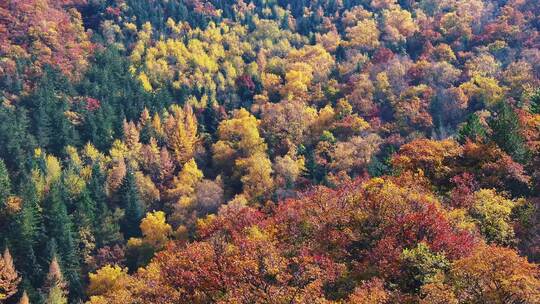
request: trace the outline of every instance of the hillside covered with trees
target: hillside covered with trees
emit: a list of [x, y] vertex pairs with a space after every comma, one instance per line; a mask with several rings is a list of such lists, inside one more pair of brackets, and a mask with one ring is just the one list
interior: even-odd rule
[[259, 304], [540, 304], [540, 4], [533, 0], [0, 0], [0, 303], [67, 304], [212, 303]]

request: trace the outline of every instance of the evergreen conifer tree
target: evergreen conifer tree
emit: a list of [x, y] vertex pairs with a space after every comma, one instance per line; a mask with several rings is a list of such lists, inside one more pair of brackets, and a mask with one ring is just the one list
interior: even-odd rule
[[120, 189], [120, 195], [121, 203], [125, 211], [124, 218], [122, 222], [122, 231], [126, 239], [131, 237], [140, 236], [140, 227], [139, 229], [140, 222], [143, 217], [143, 211], [138, 189], [136, 184], [134, 172], [129, 167]]
[[61, 183], [57, 182], [51, 186], [50, 192], [44, 203], [44, 209], [45, 226], [48, 238], [56, 240], [58, 255], [64, 270], [65, 277], [69, 284], [70, 290], [70, 294], [74, 297], [82, 295], [79, 271], [80, 270], [76, 236], [71, 218], [67, 211], [64, 196], [64, 191]]
[[530, 104], [529, 109], [531, 113], [536, 114], [540, 114], [540, 88], [538, 88], [532, 95], [530, 98]]
[[43, 225], [43, 221], [34, 184], [34, 183], [26, 177], [19, 187], [19, 194], [22, 200], [22, 205], [20, 211], [15, 218], [14, 223], [13, 236], [11, 240], [16, 257], [18, 257], [20, 268], [24, 278], [29, 281], [37, 284], [41, 278], [42, 273], [42, 269], [38, 262], [37, 256], [40, 255], [39, 249], [44, 235]]
[[87, 185], [87, 190], [91, 198], [95, 204], [95, 214], [93, 226], [95, 229], [95, 234], [96, 244], [98, 248], [105, 246], [114, 244], [122, 241], [122, 236], [120, 231], [119, 216], [111, 211], [107, 203], [105, 184], [106, 178], [101, 169], [100, 165], [97, 162], [92, 169], [92, 175]]
[[97, 210], [96, 203], [93, 199], [88, 189], [84, 189], [75, 199], [74, 204], [75, 217], [77, 226], [80, 227], [84, 226], [91, 227], [97, 222], [96, 215]]
[[13, 181], [18, 182], [17, 176], [23, 174], [29, 155], [33, 152], [35, 145], [34, 137], [29, 132], [29, 123], [28, 112], [23, 106], [17, 107], [8, 107], [0, 106], [0, 157], [2, 157], [7, 167], [11, 171]]
[[482, 141], [486, 139], [487, 132], [485, 128], [482, 124], [479, 117], [475, 114], [472, 114], [465, 123], [459, 131], [458, 130], [457, 138], [460, 143], [464, 143], [468, 139], [477, 142]]
[[10, 179], [9, 174], [5, 165], [4, 161], [0, 158], [0, 206], [3, 206], [11, 192], [11, 183]]
[[505, 103], [499, 103], [497, 110], [493, 117], [489, 122], [489, 125], [493, 131], [492, 138], [495, 143], [504, 151], [510, 155], [515, 160], [522, 163], [526, 162], [529, 152], [525, 145], [524, 139], [521, 133], [521, 128], [518, 116], [511, 106]]

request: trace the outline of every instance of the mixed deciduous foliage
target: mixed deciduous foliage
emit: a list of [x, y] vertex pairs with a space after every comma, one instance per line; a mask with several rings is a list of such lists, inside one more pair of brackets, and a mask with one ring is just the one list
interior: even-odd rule
[[411, 1], [379, 0], [330, 1], [156, 0], [9, 0], [0, 2], [0, 251], [0, 303], [409, 303], [539, 303], [540, 293], [540, 124], [540, 7], [535, 0], [433, 0]]

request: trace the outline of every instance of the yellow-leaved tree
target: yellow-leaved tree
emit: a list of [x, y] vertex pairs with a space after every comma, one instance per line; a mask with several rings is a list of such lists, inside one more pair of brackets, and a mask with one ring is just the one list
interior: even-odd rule
[[149, 244], [155, 248], [161, 248], [165, 245], [169, 238], [172, 232], [172, 228], [167, 222], [166, 224], [165, 213], [162, 211], [155, 211], [147, 213], [146, 217], [142, 220], [140, 226], [143, 236], [143, 241]]
[[478, 225], [480, 231], [489, 243], [496, 243], [502, 245], [508, 245], [512, 243], [514, 236], [514, 232], [510, 218], [513, 208], [517, 206], [520, 202], [505, 198], [492, 189], [481, 189], [474, 194], [474, 203], [470, 211], [471, 215], [475, 220]]
[[173, 153], [178, 164], [182, 165], [192, 158], [194, 155], [197, 144], [199, 139], [197, 134], [198, 130], [197, 121], [195, 115], [191, 106], [187, 105], [183, 108], [177, 105], [173, 105], [170, 109], [170, 114], [165, 122], [165, 131], [167, 139], [167, 144], [169, 148]]
[[348, 43], [349, 46], [363, 50], [371, 50], [377, 48], [380, 44], [379, 39], [380, 33], [377, 27], [376, 21], [372, 18], [366, 18], [366, 19], [358, 21], [356, 25], [352, 27], [346, 28], [346, 35], [349, 40]]
[[221, 122], [218, 129], [219, 140], [213, 146], [213, 159], [217, 166], [224, 172], [224, 176], [231, 177], [226, 181], [234, 187], [240, 183], [246, 196], [252, 199], [258, 199], [263, 193], [269, 193], [273, 185], [271, 163], [266, 153], [267, 146], [260, 134], [258, 129], [259, 121], [245, 109], [241, 109], [236, 111], [233, 118]]
[[531, 303], [539, 303], [540, 295], [540, 285], [538, 265], [529, 263], [526, 258], [519, 256], [515, 250], [497, 246], [479, 245], [470, 256], [461, 259], [454, 262], [449, 273], [446, 277], [421, 287], [424, 298], [423, 303]]
[[155, 252], [161, 250], [169, 240], [172, 233], [172, 227], [166, 222], [165, 213], [162, 211], [147, 212], [145, 219], [143, 218], [140, 225], [143, 237], [141, 238], [130, 238], [127, 243], [126, 252], [127, 262], [130, 268], [136, 269], [147, 264], [153, 256]]
[[185, 211], [193, 204], [196, 184], [202, 180], [204, 174], [198, 168], [194, 159], [191, 159], [185, 163], [178, 175], [173, 180], [173, 186], [167, 193], [171, 199], [174, 211], [173, 218], [175, 222], [179, 222], [183, 221], [185, 215]]
[[87, 291], [91, 298], [105, 294], [108, 292], [119, 292], [126, 285], [128, 278], [127, 269], [121, 267], [117, 265], [111, 266], [112, 265], [107, 265], [97, 270], [95, 273], [89, 273], [89, 285]]

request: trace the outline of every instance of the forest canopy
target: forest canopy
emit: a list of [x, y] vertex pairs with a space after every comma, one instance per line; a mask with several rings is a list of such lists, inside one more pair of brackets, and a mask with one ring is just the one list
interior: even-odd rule
[[88, 0], [0, 0], [0, 303], [68, 304], [203, 303], [465, 304], [474, 303], [540, 304], [540, 5], [534, 0]]

